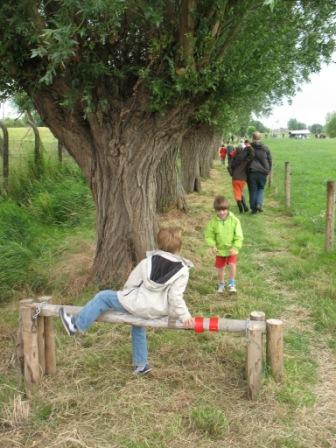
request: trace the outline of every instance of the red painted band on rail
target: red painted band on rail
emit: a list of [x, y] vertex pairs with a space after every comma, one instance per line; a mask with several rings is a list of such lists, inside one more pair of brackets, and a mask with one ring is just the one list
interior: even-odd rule
[[204, 318], [199, 316], [194, 318], [194, 329], [195, 333], [202, 333], [204, 331], [204, 327], [203, 324]]
[[219, 318], [217, 317], [211, 317], [209, 321], [209, 331], [214, 331], [218, 332], [219, 326]]

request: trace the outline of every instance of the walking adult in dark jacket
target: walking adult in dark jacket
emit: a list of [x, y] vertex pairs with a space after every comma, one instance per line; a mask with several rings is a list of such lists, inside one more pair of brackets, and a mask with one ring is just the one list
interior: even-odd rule
[[261, 134], [258, 132], [253, 132], [253, 140], [251, 146], [251, 154], [252, 160], [248, 167], [247, 174], [247, 179], [249, 194], [251, 213], [257, 213], [263, 211], [264, 192], [267, 176], [270, 172], [272, 168], [272, 158], [268, 147], [261, 142]]
[[229, 171], [232, 177], [232, 181], [233, 193], [237, 203], [240, 213], [246, 212], [249, 210], [245, 201], [243, 191], [247, 181], [247, 167], [251, 160], [251, 153], [250, 148], [245, 147], [245, 148], [239, 145], [229, 167]]

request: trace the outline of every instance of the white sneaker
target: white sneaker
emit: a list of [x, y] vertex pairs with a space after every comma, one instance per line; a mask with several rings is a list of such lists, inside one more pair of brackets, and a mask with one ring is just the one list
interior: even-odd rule
[[237, 291], [236, 286], [233, 282], [232, 284], [229, 284], [228, 287], [228, 292], [231, 293], [236, 293]]
[[225, 284], [221, 283], [218, 285], [218, 287], [217, 292], [220, 293], [224, 293], [225, 289]]
[[67, 313], [65, 311], [63, 307], [62, 306], [59, 310], [59, 315], [61, 319], [63, 325], [68, 335], [70, 336], [74, 335], [77, 331], [77, 329], [72, 320], [72, 317]]

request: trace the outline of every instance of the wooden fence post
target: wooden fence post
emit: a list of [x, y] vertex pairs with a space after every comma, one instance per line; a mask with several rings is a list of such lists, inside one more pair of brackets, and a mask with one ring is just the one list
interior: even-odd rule
[[267, 319], [266, 322], [266, 334], [267, 338], [266, 349], [266, 357], [267, 365], [276, 381], [280, 381], [282, 379], [283, 371], [283, 321], [276, 319]]
[[31, 127], [33, 130], [35, 139], [34, 150], [34, 157], [35, 163], [38, 163], [41, 159], [41, 142], [39, 132], [37, 126], [30, 120], [29, 119], [28, 123]]
[[[262, 358], [263, 352], [262, 335], [262, 331], [258, 329], [247, 327], [247, 378], [248, 388], [247, 392], [248, 398], [252, 399], [252, 400], [256, 399], [260, 389], [262, 380]], [[250, 320], [265, 320], [265, 314], [262, 312], [255, 311], [250, 314]]]
[[33, 300], [28, 299], [20, 301], [20, 319], [22, 326], [23, 355], [24, 363], [24, 376], [27, 393], [30, 393], [33, 385], [39, 382], [40, 378], [39, 352], [38, 341], [38, 332], [36, 319], [33, 318], [35, 311], [33, 304]]
[[3, 181], [4, 189], [7, 193], [8, 191], [8, 187], [9, 167], [9, 140], [7, 127], [5, 125], [1, 120], [0, 122], [0, 128], [2, 129], [3, 135], [3, 155], [2, 153], [3, 161]]
[[45, 373], [48, 375], [54, 375], [56, 372], [56, 356], [55, 335], [53, 322], [53, 318], [45, 316], [44, 319], [45, 346]]
[[[52, 375], [56, 373], [56, 357], [55, 336], [53, 322], [52, 317], [44, 316], [39, 315], [38, 319], [39, 349], [39, 361], [41, 370], [44, 374], [48, 375]], [[40, 313], [43, 309], [43, 306], [50, 303], [52, 296], [41, 296], [37, 301], [41, 305]]]
[[261, 311], [252, 311], [250, 314], [250, 320], [259, 321], [265, 321], [265, 313]]
[[[46, 368], [45, 349], [45, 332], [44, 317], [38, 317], [36, 318], [37, 324], [37, 329], [38, 345], [39, 363], [41, 374], [42, 377], [45, 373]], [[37, 300], [37, 303], [41, 303], [43, 300], [42, 298]]]
[[286, 208], [289, 208], [291, 205], [291, 175], [289, 162], [285, 162], [285, 204]]
[[334, 181], [327, 181], [327, 200], [326, 221], [326, 225], [325, 248], [326, 251], [332, 251], [334, 244], [335, 220], [335, 204], [336, 182]]

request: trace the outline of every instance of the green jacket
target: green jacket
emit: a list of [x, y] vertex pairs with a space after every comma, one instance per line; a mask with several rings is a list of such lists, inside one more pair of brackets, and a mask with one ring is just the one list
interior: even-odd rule
[[216, 247], [218, 250], [218, 255], [226, 257], [230, 255], [230, 249], [236, 249], [237, 251], [242, 247], [243, 239], [243, 235], [241, 225], [239, 219], [232, 213], [230, 212], [225, 220], [220, 219], [217, 215], [214, 215], [208, 224], [205, 231], [205, 239], [210, 247]]

